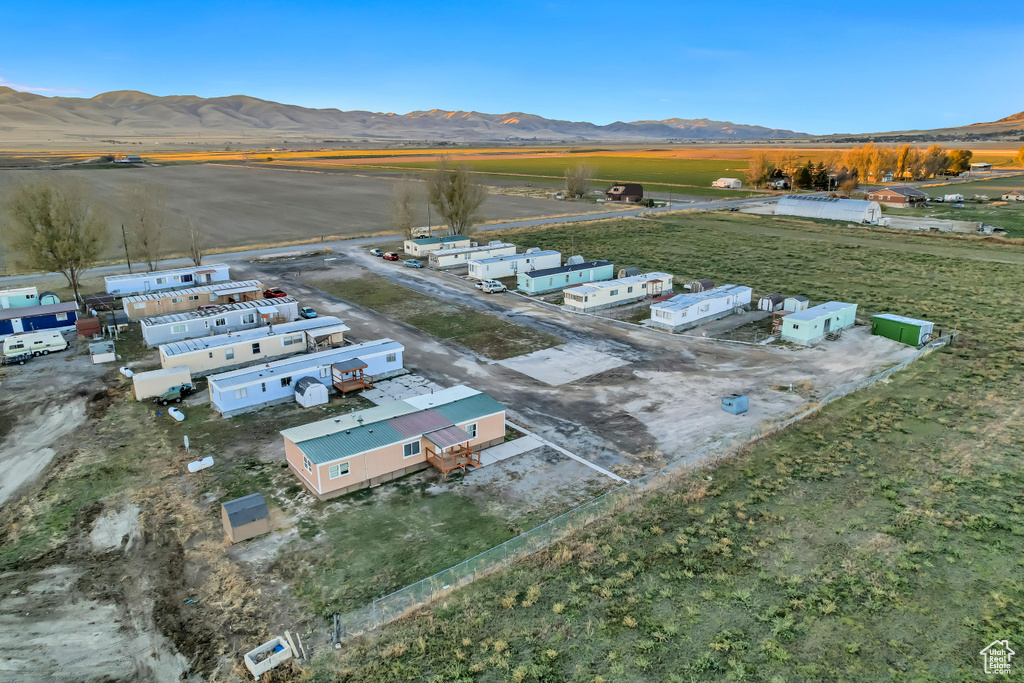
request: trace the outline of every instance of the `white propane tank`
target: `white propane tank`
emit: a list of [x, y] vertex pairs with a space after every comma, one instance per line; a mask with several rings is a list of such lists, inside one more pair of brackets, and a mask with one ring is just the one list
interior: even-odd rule
[[125, 377], [129, 378], [133, 377], [134, 373], [132, 370], [126, 367], [120, 367], [119, 372]]
[[179, 409], [172, 407], [168, 409], [168, 414], [174, 419], [178, 422], [185, 420], [185, 416]]
[[209, 456], [199, 460], [188, 463], [188, 470], [191, 474], [213, 466], [214, 462], [213, 457]]

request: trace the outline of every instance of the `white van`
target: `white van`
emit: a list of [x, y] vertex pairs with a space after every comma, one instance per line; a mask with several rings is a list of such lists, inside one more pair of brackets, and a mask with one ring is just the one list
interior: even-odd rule
[[3, 356], [30, 353], [34, 356], [47, 355], [52, 352], [56, 352], [64, 350], [68, 347], [68, 343], [60, 332], [52, 331], [45, 332], [35, 332], [13, 335], [6, 338], [3, 343]]

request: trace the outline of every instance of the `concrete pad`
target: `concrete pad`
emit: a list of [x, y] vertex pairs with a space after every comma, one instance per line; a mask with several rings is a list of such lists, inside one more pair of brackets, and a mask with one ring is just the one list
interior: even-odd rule
[[626, 365], [630, 362], [605, 353], [584, 344], [573, 342], [500, 361], [501, 365], [553, 386], [560, 386], [588, 376]]
[[441, 390], [441, 386], [420, 376], [412, 375], [406, 375], [378, 382], [373, 389], [364, 391], [361, 395], [368, 400], [378, 405], [389, 403], [394, 401], [403, 400]]
[[533, 436], [525, 436], [520, 438], [491, 447], [481, 451], [480, 457], [482, 466], [493, 464], [522, 454], [540, 447], [544, 446], [543, 442]]

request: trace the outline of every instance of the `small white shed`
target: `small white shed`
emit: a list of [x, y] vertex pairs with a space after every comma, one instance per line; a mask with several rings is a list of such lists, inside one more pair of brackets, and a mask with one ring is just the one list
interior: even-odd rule
[[322, 383], [312, 377], [304, 377], [295, 382], [295, 395], [297, 403], [307, 408], [328, 403], [328, 388]]
[[805, 310], [808, 308], [809, 304], [807, 297], [801, 296], [793, 296], [791, 297], [787, 297], [784, 302], [783, 309], [788, 312], [793, 312]]
[[760, 297], [758, 304], [758, 309], [760, 310], [772, 312], [781, 310], [783, 307], [785, 299], [781, 294], [775, 293], [771, 293]]
[[103, 341], [89, 344], [89, 347], [92, 363], [97, 364], [116, 361], [116, 356], [114, 342], [110, 341]]

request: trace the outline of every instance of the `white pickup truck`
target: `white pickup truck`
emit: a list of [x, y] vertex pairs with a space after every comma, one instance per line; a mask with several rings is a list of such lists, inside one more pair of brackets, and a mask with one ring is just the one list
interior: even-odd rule
[[507, 290], [506, 286], [497, 280], [490, 279], [486, 279], [477, 283], [475, 287], [486, 293], [499, 293]]

